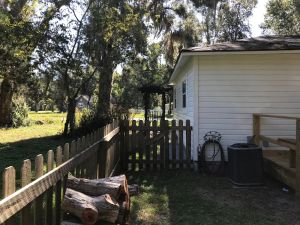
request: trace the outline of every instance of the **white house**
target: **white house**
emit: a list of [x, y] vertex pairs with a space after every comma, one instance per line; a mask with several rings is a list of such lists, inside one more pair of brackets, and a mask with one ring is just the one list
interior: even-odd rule
[[[259, 113], [276, 114], [294, 116], [300, 116], [300, 37], [280, 37], [270, 36], [240, 40], [234, 43], [226, 43], [195, 47], [182, 50], [170, 79], [170, 84], [174, 85], [174, 111], [175, 119], [191, 120], [193, 126], [192, 155], [193, 159], [197, 161], [197, 148], [203, 141], [205, 133], [212, 130], [220, 132], [222, 136], [221, 144], [226, 151], [228, 145], [239, 142], [247, 142], [247, 137], [252, 136], [252, 113]], [[288, 137], [295, 134], [295, 126], [293, 122], [271, 121], [265, 120], [262, 126], [263, 134], [276, 137]]]

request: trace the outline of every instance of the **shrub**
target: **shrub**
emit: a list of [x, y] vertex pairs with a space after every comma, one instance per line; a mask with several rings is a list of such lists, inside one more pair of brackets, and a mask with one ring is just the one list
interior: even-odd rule
[[28, 114], [29, 110], [23, 97], [20, 97], [13, 99], [12, 108], [11, 119], [12, 117], [12, 125], [13, 127], [28, 126], [31, 124], [31, 120], [28, 118]]

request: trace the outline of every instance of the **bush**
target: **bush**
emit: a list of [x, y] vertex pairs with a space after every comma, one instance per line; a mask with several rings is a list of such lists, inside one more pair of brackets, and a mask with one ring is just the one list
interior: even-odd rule
[[31, 120], [28, 117], [29, 108], [28, 107], [25, 102], [24, 98], [20, 97], [18, 98], [13, 99], [12, 108], [11, 119], [12, 117], [12, 125], [13, 127], [28, 126], [31, 124]]

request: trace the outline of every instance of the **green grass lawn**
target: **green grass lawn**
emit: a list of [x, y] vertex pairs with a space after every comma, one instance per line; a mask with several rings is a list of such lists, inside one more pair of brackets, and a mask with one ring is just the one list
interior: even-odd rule
[[[30, 119], [33, 120], [32, 125], [27, 127], [14, 128], [4, 129], [0, 129], [0, 172], [2, 173], [5, 167], [10, 166], [15, 166], [18, 172], [24, 159], [33, 159], [38, 154], [46, 154], [47, 151], [51, 149], [55, 150], [56, 146], [63, 144], [69, 140], [61, 136], [62, 130], [63, 132], [64, 119], [66, 115], [65, 113], [59, 113], [45, 112], [33, 113], [33, 112], [29, 114]], [[34, 121], [39, 121], [38, 123], [43, 125], [36, 125]]]
[[141, 224], [146, 225], [152, 224], [163, 225], [287, 225], [298, 224], [300, 217], [296, 212], [294, 208], [294, 199], [293, 195], [282, 192], [280, 185], [271, 181], [265, 187], [257, 189], [234, 189], [231, 184], [226, 178], [214, 177], [210, 177], [189, 171], [168, 171], [157, 173], [145, 173], [129, 174], [130, 183], [136, 183], [140, 185], [141, 189], [141, 195], [137, 197], [132, 197], [132, 209], [131, 216], [133, 225], [137, 225]]

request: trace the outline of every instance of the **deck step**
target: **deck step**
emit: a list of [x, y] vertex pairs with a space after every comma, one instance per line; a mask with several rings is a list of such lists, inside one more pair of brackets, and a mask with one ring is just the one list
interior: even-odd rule
[[264, 168], [265, 172], [269, 174], [276, 179], [284, 183], [290, 187], [294, 189], [295, 189], [296, 185], [296, 172], [295, 168], [290, 168], [289, 165], [289, 158], [288, 151], [284, 150], [265, 150], [263, 151], [264, 163]]

